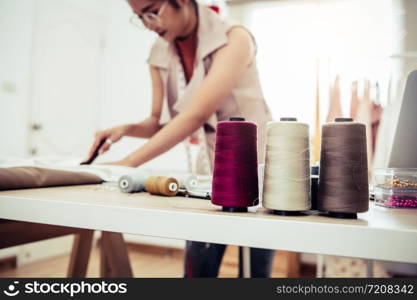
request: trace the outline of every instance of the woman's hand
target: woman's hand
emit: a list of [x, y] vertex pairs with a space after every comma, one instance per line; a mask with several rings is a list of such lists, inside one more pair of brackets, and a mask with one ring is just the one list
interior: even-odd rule
[[108, 151], [111, 145], [112, 144], [118, 142], [126, 133], [129, 127], [129, 125], [124, 125], [116, 127], [110, 129], [99, 131], [95, 134], [95, 140], [90, 150], [88, 155], [89, 159], [93, 154], [98, 146], [100, 145], [101, 141], [106, 140], [106, 143], [103, 144], [99, 150], [98, 154], [102, 154], [107, 151]]

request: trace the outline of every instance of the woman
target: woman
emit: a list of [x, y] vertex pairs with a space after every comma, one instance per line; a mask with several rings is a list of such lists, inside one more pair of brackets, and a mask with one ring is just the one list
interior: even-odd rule
[[[153, 100], [151, 117], [137, 124], [130, 124], [98, 132], [93, 146], [90, 151], [90, 157], [102, 140], [106, 140], [98, 153], [106, 152], [112, 143], [119, 141], [124, 135], [150, 139], [147, 143], [123, 159], [112, 164], [136, 167], [158, 156], [189, 137], [194, 137], [201, 145], [197, 168], [199, 173], [212, 174], [216, 122], [228, 119], [232, 116], [243, 117], [258, 124], [259, 162], [264, 161], [264, 139], [266, 122], [271, 119], [269, 110], [263, 98], [259, 82], [255, 59], [256, 47], [253, 37], [245, 28], [220, 18], [215, 12], [191, 0], [127, 0], [135, 14], [149, 30], [156, 32], [159, 36], [153, 46], [148, 60], [152, 80]], [[187, 250], [185, 262], [185, 277], [216, 277], [226, 245], [221, 245], [187, 241]], [[251, 249], [252, 266], [252, 277], [265, 277], [269, 275], [273, 254], [271, 250]]]

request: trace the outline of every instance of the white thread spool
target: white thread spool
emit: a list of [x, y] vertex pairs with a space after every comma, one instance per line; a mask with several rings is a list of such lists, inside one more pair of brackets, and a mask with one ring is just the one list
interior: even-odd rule
[[180, 188], [182, 189], [186, 189], [187, 191], [194, 190], [198, 189], [199, 185], [199, 181], [197, 177], [195, 175], [191, 174], [171, 174], [171, 178], [172, 177], [176, 178], [179, 182]]
[[268, 209], [273, 210], [275, 214], [286, 215], [293, 215], [305, 210], [310, 209], [311, 205], [309, 196], [310, 190], [310, 162], [309, 139], [309, 128], [308, 124], [296, 122], [296, 118], [281, 118], [280, 122], [270, 122], [267, 126], [267, 140], [265, 169], [263, 191], [263, 206]]
[[119, 188], [122, 192], [128, 193], [139, 192], [143, 191], [145, 187], [145, 182], [147, 177], [145, 173], [139, 172], [131, 174], [122, 176], [121, 176], [118, 182]]

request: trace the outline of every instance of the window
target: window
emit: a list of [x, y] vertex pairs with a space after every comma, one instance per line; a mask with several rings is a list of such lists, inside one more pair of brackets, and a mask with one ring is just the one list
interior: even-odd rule
[[346, 0], [334, 1], [325, 0], [311, 1], [283, 0], [285, 1], [250, 2], [245, 8], [246, 24], [255, 36], [258, 44], [258, 63], [264, 94], [276, 120], [280, 117], [289, 116], [297, 117], [301, 121], [309, 123], [312, 131], [314, 125], [317, 74], [319, 74], [320, 82], [321, 122], [323, 122], [327, 113], [329, 97], [329, 86], [337, 75], [340, 75], [342, 108], [345, 116], [349, 115], [351, 82], [359, 80], [359, 90], [364, 79], [369, 79], [374, 85], [377, 81], [381, 91], [386, 91], [390, 75], [391, 33], [391, 0]]

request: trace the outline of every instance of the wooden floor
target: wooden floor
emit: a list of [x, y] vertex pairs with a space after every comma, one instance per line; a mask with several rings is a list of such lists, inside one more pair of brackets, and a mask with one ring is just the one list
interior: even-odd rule
[[[183, 276], [183, 258], [184, 252], [181, 250], [133, 244], [128, 245], [130, 259], [133, 271], [135, 277], [144, 278], [156, 278], [165, 277], [174, 278]], [[19, 267], [15, 269], [0, 270], [0, 277], [66, 277], [67, 268], [69, 260], [69, 255], [65, 255]], [[233, 246], [229, 246], [226, 251], [220, 271], [219, 277], [226, 278], [237, 277], [238, 272], [237, 267], [237, 256], [238, 248]], [[96, 246], [92, 252], [88, 269], [87, 277], [99, 277], [99, 250]], [[285, 273], [278, 264], [280, 254], [277, 253], [274, 264], [272, 277], [285, 277]], [[308, 273], [302, 275], [310, 277]]]

